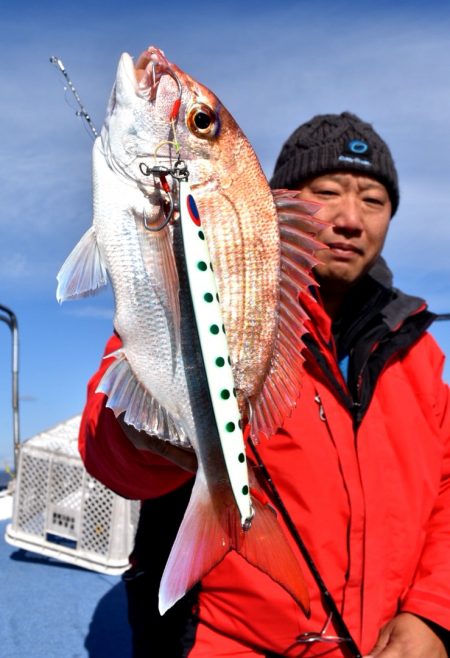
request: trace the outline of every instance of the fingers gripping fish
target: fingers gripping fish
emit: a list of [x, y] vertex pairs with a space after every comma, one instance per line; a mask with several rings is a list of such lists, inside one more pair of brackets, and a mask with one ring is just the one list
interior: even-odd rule
[[[198, 469], [192, 495], [164, 572], [160, 589], [160, 612], [164, 613], [232, 550], [282, 585], [307, 612], [308, 596], [300, 567], [271, 508], [260, 497], [246, 460], [240, 416], [248, 411], [252, 436], [271, 435], [295, 406], [301, 387], [303, 315], [297, 295], [311, 285], [310, 270], [316, 262], [313, 253], [321, 246], [314, 237], [321, 225], [312, 215], [315, 208], [298, 199], [296, 192], [270, 190], [253, 150], [238, 126], [214, 94], [169, 62], [159, 49], [149, 47], [134, 63], [126, 52], [121, 58], [102, 131], [93, 148], [93, 224], [60, 269], [57, 296], [60, 301], [91, 294], [111, 280], [116, 305], [114, 323], [123, 345], [98, 387], [108, 398], [107, 405], [133, 427], [178, 445], [191, 446], [197, 454]], [[187, 173], [179, 175], [180, 153]]]

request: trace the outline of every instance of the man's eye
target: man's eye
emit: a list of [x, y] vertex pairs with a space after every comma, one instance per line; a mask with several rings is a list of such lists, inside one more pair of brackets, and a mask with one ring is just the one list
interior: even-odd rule
[[336, 196], [337, 194], [338, 193], [333, 190], [325, 188], [323, 188], [315, 191], [315, 193], [320, 195], [327, 196]]
[[370, 204], [371, 205], [375, 205], [380, 206], [384, 205], [384, 203], [381, 199], [374, 197], [365, 197], [364, 200], [365, 202]]

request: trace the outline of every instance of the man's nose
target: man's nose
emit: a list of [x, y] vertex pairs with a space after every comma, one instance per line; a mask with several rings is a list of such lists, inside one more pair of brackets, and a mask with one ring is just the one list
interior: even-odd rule
[[344, 232], [357, 233], [361, 232], [363, 227], [360, 201], [355, 195], [347, 195], [341, 199], [333, 222], [336, 229]]

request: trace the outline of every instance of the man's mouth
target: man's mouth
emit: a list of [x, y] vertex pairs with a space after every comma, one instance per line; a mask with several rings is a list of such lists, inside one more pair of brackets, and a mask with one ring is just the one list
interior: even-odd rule
[[344, 257], [350, 257], [354, 255], [363, 255], [363, 250], [356, 246], [350, 243], [344, 242], [332, 242], [327, 245], [329, 249], [336, 255], [340, 255]]

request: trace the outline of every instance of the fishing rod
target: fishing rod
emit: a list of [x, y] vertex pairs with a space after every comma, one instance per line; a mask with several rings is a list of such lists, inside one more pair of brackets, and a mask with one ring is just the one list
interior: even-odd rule
[[98, 137], [98, 132], [95, 127], [89, 114], [86, 110], [76, 89], [72, 82], [62, 61], [59, 57], [55, 56], [50, 56], [50, 63], [54, 64], [58, 69], [64, 77], [67, 83], [68, 87], [72, 93], [80, 109], [76, 111], [76, 115], [84, 118], [88, 126], [94, 137], [94, 138]]
[[362, 654], [351, 634], [342, 616], [332, 595], [328, 589], [312, 557], [302, 539], [262, 459], [252, 439], [249, 436], [248, 443], [255, 457], [258, 466], [271, 491], [275, 504], [288, 528], [312, 574], [318, 586], [324, 601], [333, 620], [340, 637], [331, 638], [324, 635], [324, 628], [321, 632], [311, 633], [305, 633], [297, 640], [302, 643], [319, 642], [343, 642], [346, 646], [351, 654], [354, 658], [362, 658]]

